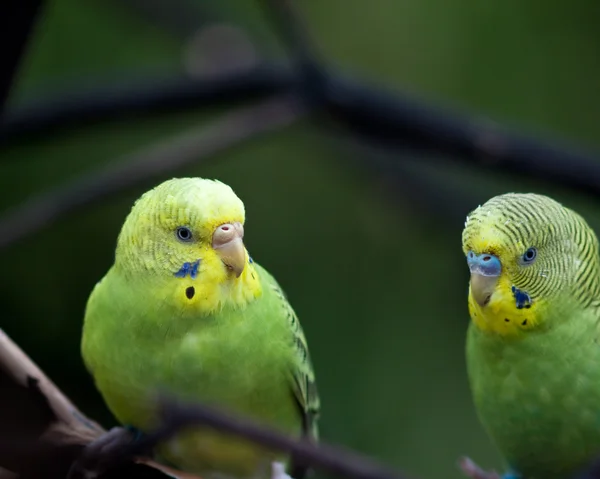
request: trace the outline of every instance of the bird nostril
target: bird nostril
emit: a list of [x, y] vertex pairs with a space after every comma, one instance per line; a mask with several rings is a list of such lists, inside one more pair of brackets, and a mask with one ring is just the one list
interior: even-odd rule
[[491, 260], [491, 256], [485, 256], [483, 259], [484, 262], [490, 261]]
[[223, 226], [220, 228], [224, 231], [228, 231], [229, 229], [229, 227], [227, 226]]

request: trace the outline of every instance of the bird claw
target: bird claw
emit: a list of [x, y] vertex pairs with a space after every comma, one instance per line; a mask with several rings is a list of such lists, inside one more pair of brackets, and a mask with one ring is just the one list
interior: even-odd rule
[[501, 477], [496, 471], [486, 471], [479, 467], [474, 461], [467, 457], [462, 457], [459, 461], [459, 466], [463, 473], [468, 477], [472, 479], [517, 479], [520, 477], [513, 474], [507, 474]]
[[284, 464], [280, 462], [272, 462], [271, 467], [272, 465], [272, 472], [271, 479], [295, 479], [286, 473]]
[[97, 439], [88, 444], [83, 450], [80, 456], [72, 465], [67, 476], [67, 479], [91, 478], [96, 477], [111, 466], [124, 459], [119, 453], [123, 446], [130, 444], [139, 438], [139, 433], [131, 428], [125, 427], [114, 427]]

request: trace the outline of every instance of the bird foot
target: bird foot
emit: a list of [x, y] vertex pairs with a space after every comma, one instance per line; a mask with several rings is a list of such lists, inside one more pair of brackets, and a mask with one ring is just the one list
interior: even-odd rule
[[271, 479], [293, 479], [292, 477], [285, 472], [285, 466], [283, 463], [279, 462], [272, 462], [272, 472]]
[[481, 468], [473, 461], [467, 457], [462, 457], [459, 461], [459, 466], [463, 473], [468, 477], [472, 479], [510, 479], [514, 477], [516, 479], [515, 475], [505, 475], [501, 477], [496, 471], [486, 471]]
[[123, 447], [137, 441], [142, 436], [141, 432], [134, 428], [128, 426], [124, 427], [114, 427], [84, 448], [78, 460], [72, 465], [66, 479], [92, 478], [96, 477], [109, 468], [124, 460], [120, 452]]

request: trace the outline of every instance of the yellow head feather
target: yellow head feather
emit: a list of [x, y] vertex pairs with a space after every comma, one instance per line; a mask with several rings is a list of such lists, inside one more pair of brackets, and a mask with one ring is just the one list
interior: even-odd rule
[[[162, 284], [162, 293], [168, 297], [172, 295], [174, 301], [186, 307], [194, 307], [204, 313], [211, 313], [228, 303], [241, 306], [259, 295], [261, 290], [255, 270], [244, 246], [243, 249], [244, 261], [242, 273], [237, 277], [225, 263], [213, 243], [215, 231], [222, 225], [245, 224], [245, 212], [243, 203], [228, 185], [218, 181], [199, 178], [175, 178], [164, 182], [142, 195], [135, 203], [125, 221], [118, 238], [115, 259], [115, 268], [132, 280], [149, 281]], [[180, 236], [182, 228], [192, 234], [184, 241]]]
[[563, 307], [570, 307], [577, 304], [588, 305], [597, 298], [600, 291], [600, 271], [598, 259], [598, 242], [596, 236], [581, 216], [552, 199], [542, 195], [510, 193], [494, 197], [468, 215], [462, 237], [462, 248], [466, 256], [483, 261], [498, 258], [502, 269], [499, 275], [483, 279], [491, 295], [486, 296], [484, 301], [473, 294], [473, 280], [483, 278], [473, 274], [469, 291], [469, 309], [472, 320], [480, 329], [507, 336], [523, 333], [545, 323], [549, 316], [549, 306], [560, 316]]

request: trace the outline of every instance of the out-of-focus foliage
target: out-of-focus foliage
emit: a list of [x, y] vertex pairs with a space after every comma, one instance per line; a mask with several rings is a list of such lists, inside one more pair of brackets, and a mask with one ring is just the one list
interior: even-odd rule
[[[315, 123], [304, 122], [287, 131], [252, 143], [176, 174], [217, 178], [231, 185], [245, 203], [247, 212], [246, 240], [251, 253], [279, 279], [302, 321], [311, 347], [323, 403], [322, 433], [325, 440], [340, 442], [421, 477], [459, 477], [454, 460], [465, 452], [485, 466], [502, 467], [499, 458], [476, 420], [471, 402], [464, 366], [464, 337], [468, 319], [466, 297], [468, 276], [460, 248], [461, 217], [492, 195], [512, 190], [548, 193], [582, 212], [593, 226], [600, 226], [598, 203], [526, 178], [493, 177], [437, 159], [435, 164], [415, 167], [415, 161], [427, 163], [430, 158], [410, 158], [412, 169], [460, 192], [468, 204], [457, 204], [457, 221], [438, 214], [435, 208], [420, 208], [409, 195], [381, 195], [381, 181], [358, 166], [367, 153], [342, 146]], [[530, 131], [544, 131], [598, 147], [600, 116], [600, 65], [597, 61], [599, 3], [590, 0], [560, 1], [446, 2], [336, 0], [299, 2], [319, 46], [332, 64], [432, 100], [483, 113]], [[132, 203], [149, 185], [143, 185], [57, 224], [0, 253], [0, 307], [3, 327], [86, 413], [109, 426], [112, 422], [81, 363], [79, 347], [81, 321], [88, 293], [111, 264], [116, 235]], [[11, 106], [68, 80], [113, 78], [124, 71], [180, 70], [182, 42], [115, 2], [55, 0], [48, 4], [19, 77]], [[120, 155], [210, 116], [205, 112], [115, 122], [58, 134], [42, 141], [24, 141], [0, 152], [0, 204], [3, 209], [109, 162]], [[230, 18], [246, 26], [259, 41], [273, 41], [255, 2], [213, 2], [220, 18]], [[446, 204], [453, 199], [432, 188], [433, 199]]]

